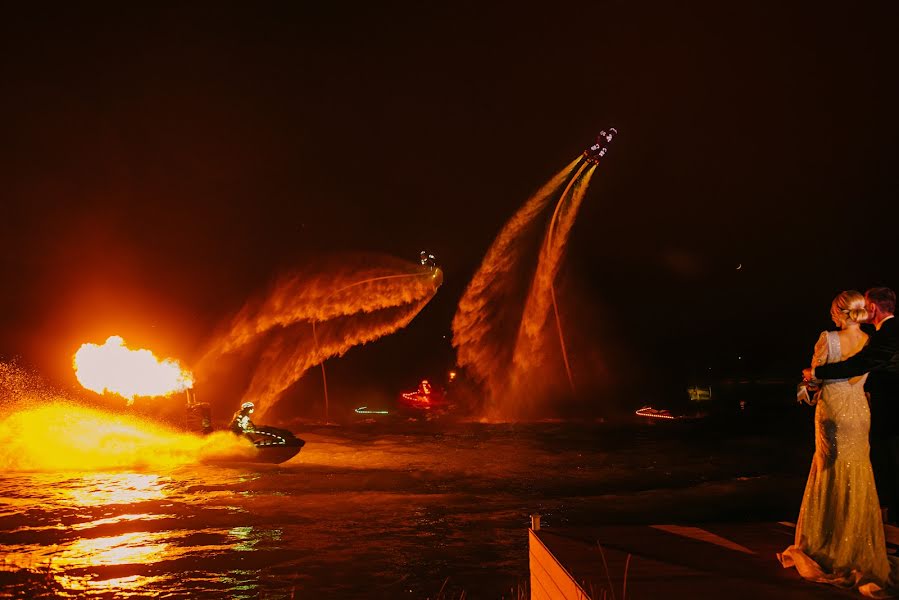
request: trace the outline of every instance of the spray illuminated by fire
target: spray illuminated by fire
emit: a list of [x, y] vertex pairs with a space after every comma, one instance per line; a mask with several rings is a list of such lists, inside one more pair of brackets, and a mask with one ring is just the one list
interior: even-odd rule
[[286, 389], [294, 383], [310, 368], [331, 357], [342, 355], [355, 346], [373, 341], [407, 326], [435, 294], [443, 279], [442, 270], [430, 264], [417, 264], [386, 256], [345, 256], [334, 262], [322, 262], [281, 277], [264, 296], [247, 302], [223, 331], [213, 339], [196, 369], [208, 375], [222, 356], [248, 347], [260, 340], [264, 340], [244, 399], [256, 403], [256, 416], [261, 417], [277, 400]]
[[533, 195], [505, 225], [489, 249], [480, 267], [460, 300], [452, 325], [454, 345], [457, 351], [457, 363], [466, 368], [486, 387], [488, 413], [493, 411], [490, 405], [496, 405], [507, 391], [508, 383], [507, 373], [515, 346], [508, 341], [516, 336], [520, 323], [520, 314], [510, 308], [521, 304], [521, 298], [526, 292], [520, 282], [526, 277], [525, 252], [520, 239], [533, 228], [552, 200], [558, 189], [571, 177], [580, 158], [570, 163]]
[[[574, 380], [568, 360], [562, 325], [556, 299], [554, 282], [578, 211], [590, 180], [616, 130], [602, 131], [596, 143], [558, 173], [523, 205], [501, 230], [462, 297], [453, 321], [453, 344], [457, 351], [458, 365], [465, 367], [485, 388], [484, 418], [494, 420], [513, 420], [532, 416], [534, 401], [557, 383], [546, 369], [551, 348], [559, 349], [570, 389], [574, 392]], [[542, 234], [535, 267], [527, 241], [539, 230]], [[555, 209], [548, 222], [541, 219], [554, 199]], [[551, 308], [555, 318], [555, 332], [549, 318]]]
[[101, 394], [112, 393], [120, 395], [128, 399], [130, 404], [137, 396], [166, 396], [192, 388], [194, 381], [193, 375], [176, 360], [169, 358], [160, 361], [149, 349], [129, 349], [121, 336], [110, 336], [103, 345], [84, 343], [75, 354], [73, 360], [76, 378], [83, 387]]
[[[535, 384], [546, 379], [533, 377], [538, 366], [546, 363], [550, 352], [559, 349], [570, 389], [574, 391], [573, 377], [568, 359], [561, 318], [555, 296], [555, 280], [575, 219], [596, 164], [587, 163], [581, 166], [564, 191], [556, 207], [541, 248], [537, 267], [524, 308], [512, 358], [511, 383], [512, 397], [519, 403], [527, 403], [534, 398]], [[553, 311], [554, 321], [550, 320], [550, 310]], [[528, 411], [529, 407], [523, 406], [524, 412]], [[553, 331], [552, 322], [556, 325]], [[524, 392], [530, 390], [530, 395]]]

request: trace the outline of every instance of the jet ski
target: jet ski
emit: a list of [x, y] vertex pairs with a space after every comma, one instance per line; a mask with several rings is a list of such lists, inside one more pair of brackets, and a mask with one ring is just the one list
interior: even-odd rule
[[648, 405], [636, 410], [635, 415], [650, 419], [675, 420], [695, 420], [705, 418], [707, 415], [703, 412], [699, 412], [691, 414], [673, 414], [670, 410], [662, 408], [658, 409]]
[[443, 388], [433, 386], [427, 379], [421, 381], [417, 389], [413, 391], [401, 393], [398, 402], [398, 408], [413, 418], [430, 420], [447, 414], [452, 408]]
[[276, 464], [284, 462], [294, 457], [305, 446], [305, 441], [297, 437], [290, 431], [266, 425], [257, 426], [249, 419], [255, 408], [253, 402], [244, 402], [234, 416], [230, 426], [231, 431], [251, 441], [257, 450], [257, 462], [262, 462]]
[[305, 444], [304, 440], [298, 438], [290, 431], [270, 426], [257, 426], [251, 431], [246, 431], [241, 434], [252, 442], [257, 450], [258, 462], [262, 462], [274, 464], [285, 462], [298, 454]]
[[657, 419], [675, 419], [678, 418], [666, 409], [657, 409], [647, 405], [635, 411], [635, 415], [643, 417]]
[[[305, 445], [305, 441], [295, 436], [291, 431], [267, 425], [257, 426], [249, 419], [255, 408], [253, 402], [244, 402], [235, 414], [226, 430], [237, 436], [250, 442], [256, 448], [254, 453], [243, 452], [236, 456], [219, 456], [206, 459], [215, 462], [247, 462], [277, 464], [285, 462], [296, 456]], [[207, 436], [217, 430], [212, 425], [211, 409], [208, 403], [197, 402], [195, 396], [192, 392], [188, 397], [188, 429]]]

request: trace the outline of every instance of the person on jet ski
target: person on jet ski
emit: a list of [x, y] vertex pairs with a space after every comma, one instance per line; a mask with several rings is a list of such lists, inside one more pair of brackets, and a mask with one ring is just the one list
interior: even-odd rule
[[244, 402], [234, 416], [230, 425], [230, 429], [235, 433], [242, 434], [255, 431], [255, 426], [250, 419], [250, 416], [253, 412], [255, 408], [253, 402]]

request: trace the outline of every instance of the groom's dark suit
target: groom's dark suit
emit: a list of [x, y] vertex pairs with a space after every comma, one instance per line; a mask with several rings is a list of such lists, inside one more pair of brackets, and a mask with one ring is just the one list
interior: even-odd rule
[[879, 331], [871, 332], [867, 345], [857, 354], [842, 362], [823, 365], [814, 368], [815, 377], [819, 379], [843, 379], [870, 373], [864, 388], [870, 393], [871, 423], [870, 435], [872, 464], [874, 471], [878, 494], [882, 505], [889, 508], [888, 519], [894, 522], [899, 520], [899, 317], [893, 317], [883, 322]]

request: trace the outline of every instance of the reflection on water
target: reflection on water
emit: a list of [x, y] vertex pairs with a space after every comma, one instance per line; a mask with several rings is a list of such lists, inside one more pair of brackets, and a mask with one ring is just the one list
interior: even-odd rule
[[259, 575], [259, 570], [241, 570], [237, 569], [229, 572], [229, 576], [224, 576], [218, 579], [230, 591], [229, 596], [236, 599], [251, 598], [256, 597], [259, 587], [256, 581]]
[[169, 544], [165, 541], [167, 532], [148, 534], [144, 532], [135, 532], [115, 536], [76, 540], [61, 551], [52, 555], [52, 561], [59, 567], [86, 564], [93, 566], [135, 564], [146, 564], [159, 561], [166, 557]]
[[[89, 575], [79, 576], [66, 574], [83, 568], [122, 565], [150, 564], [167, 558], [170, 554], [169, 532], [154, 532], [137, 531], [115, 535], [94, 537], [77, 537], [67, 542], [44, 545], [25, 545], [10, 548], [4, 557], [4, 567], [26, 569], [42, 566], [63, 589], [84, 591], [96, 589], [109, 590], [138, 589], [164, 578], [135, 575], [98, 580]], [[41, 482], [31, 499], [42, 499], [43, 507], [63, 515], [66, 509], [88, 509], [100, 507], [109, 510], [116, 506], [133, 505], [165, 498], [164, 479], [156, 474], [128, 473], [88, 473], [78, 477], [70, 478], [63, 482], [54, 482], [52, 475], [45, 474], [31, 477], [34, 483]], [[109, 517], [71, 523], [68, 528], [72, 531], [95, 530], [125, 522], [151, 521], [162, 516], [146, 513], [124, 513]], [[40, 527], [24, 525], [12, 531], [19, 534], [40, 531]]]
[[137, 596], [240, 598], [314, 597], [319, 598], [434, 598], [446, 581], [444, 597], [513, 598], [527, 581], [526, 531], [529, 513], [541, 512], [548, 527], [580, 522], [662, 519], [697, 520], [769, 510], [777, 518], [795, 517], [811, 450], [812, 435], [804, 438], [791, 423], [779, 431], [720, 431], [699, 423], [671, 428], [635, 427], [618, 430], [595, 425], [551, 424], [525, 426], [377, 424], [303, 431], [308, 446], [295, 459], [283, 465], [187, 466], [106, 472], [6, 472], [0, 481], [0, 591], [16, 596], [65, 595], [70, 597]]
[[82, 484], [57, 490], [64, 497], [63, 501], [76, 506], [92, 506], [112, 504], [128, 504], [161, 499], [165, 497], [164, 485], [165, 481], [156, 474], [122, 473], [94, 473], [81, 476]]
[[121, 594], [123, 592], [137, 592], [164, 581], [166, 577], [143, 577], [138, 575], [100, 580], [93, 580], [88, 576], [80, 577], [61, 575], [54, 575], [54, 581], [61, 589], [79, 592], [85, 592], [89, 595]]

